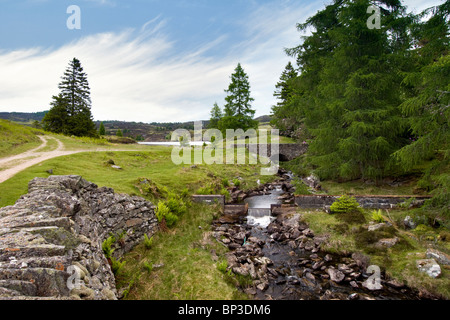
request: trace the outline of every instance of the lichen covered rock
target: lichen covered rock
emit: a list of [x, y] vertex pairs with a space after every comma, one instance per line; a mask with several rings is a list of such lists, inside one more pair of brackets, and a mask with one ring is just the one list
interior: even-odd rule
[[155, 215], [153, 204], [141, 198], [117, 194], [111, 188], [100, 188], [78, 176], [52, 176], [46, 179], [38, 178], [31, 181], [28, 187], [29, 193], [21, 197], [15, 205], [0, 209], [0, 299], [70, 299], [103, 300], [118, 299], [114, 275], [102, 249], [102, 242], [111, 235], [121, 235], [114, 251], [114, 258], [118, 259], [140, 242], [145, 234], [152, 236], [158, 229], [158, 222]]

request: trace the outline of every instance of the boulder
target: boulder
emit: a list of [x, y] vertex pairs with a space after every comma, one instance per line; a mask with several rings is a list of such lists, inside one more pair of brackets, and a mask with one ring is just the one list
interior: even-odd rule
[[407, 216], [403, 221], [404, 226], [408, 229], [414, 229], [418, 226], [416, 224], [410, 216]]
[[368, 231], [374, 231], [382, 228], [386, 226], [386, 223], [378, 223], [380, 224], [375, 224], [371, 225], [368, 227]]
[[375, 245], [376, 247], [383, 248], [390, 248], [394, 246], [399, 242], [399, 238], [395, 237], [394, 238], [380, 239]]
[[362, 286], [371, 291], [383, 290], [383, 285], [382, 287], [381, 283], [380, 279], [372, 278], [370, 278], [368, 279], [362, 283]]
[[330, 267], [327, 271], [328, 275], [330, 276], [330, 280], [335, 281], [333, 282], [339, 283], [344, 280], [345, 276], [343, 272], [340, 271]]
[[420, 272], [424, 272], [429, 276], [433, 278], [438, 278], [441, 274], [441, 269], [438, 263], [433, 259], [421, 259], [423, 260], [418, 260], [416, 261], [416, 265], [418, 269]]
[[435, 249], [430, 249], [432, 248], [428, 249], [426, 253], [426, 257], [430, 259], [434, 259], [441, 265], [450, 265], [450, 256], [446, 254]]

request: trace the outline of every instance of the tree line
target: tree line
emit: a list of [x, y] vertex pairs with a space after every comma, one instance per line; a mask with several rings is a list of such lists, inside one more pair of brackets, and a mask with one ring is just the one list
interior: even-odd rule
[[380, 8], [381, 28], [369, 28], [367, 22], [369, 15], [367, 10], [374, 2], [367, 0], [336, 0], [296, 27], [300, 32], [311, 31], [297, 47], [286, 49], [286, 53], [295, 60], [297, 67], [290, 63], [285, 68], [276, 87], [277, 106], [273, 106], [273, 124], [283, 131], [295, 135], [300, 141], [309, 141], [309, 151], [301, 166], [309, 166], [321, 179], [350, 180], [359, 178], [377, 180], [387, 176], [402, 174], [421, 164], [433, 162], [418, 185], [427, 190], [438, 190], [434, 201], [442, 203], [448, 216], [450, 199], [448, 190], [450, 186], [449, 164], [450, 120], [449, 102], [450, 98], [449, 17], [450, 7], [449, 1], [416, 14], [409, 13], [400, 0], [381, 0], [374, 3]]
[[[376, 1], [381, 9], [381, 29], [368, 29], [367, 24], [367, 8], [373, 2], [366, 0], [335, 0], [298, 27], [300, 31], [313, 30], [312, 34], [304, 37], [301, 45], [286, 50], [287, 54], [297, 60], [297, 70], [289, 63], [282, 74], [275, 93], [280, 102], [273, 108], [274, 124], [282, 130], [291, 132], [300, 131], [300, 137], [305, 140], [310, 139], [309, 161], [322, 178], [345, 179], [365, 178], [376, 179], [390, 174], [400, 166], [406, 170], [433, 156], [437, 150], [448, 153], [449, 131], [449, 72], [450, 68], [448, 22], [450, 3], [446, 2], [416, 15], [408, 13], [400, 1]], [[430, 14], [431, 18], [423, 22], [422, 17]]]

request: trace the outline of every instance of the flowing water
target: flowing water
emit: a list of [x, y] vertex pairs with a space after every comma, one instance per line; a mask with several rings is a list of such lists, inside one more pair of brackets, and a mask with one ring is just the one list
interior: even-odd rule
[[[251, 228], [251, 236], [263, 240], [265, 244], [262, 249], [264, 256], [270, 259], [273, 263], [272, 268], [277, 271], [278, 277], [270, 281], [268, 288], [264, 291], [258, 291], [255, 297], [259, 299], [294, 300], [303, 299], [307, 300], [328, 299], [410, 300], [418, 299], [417, 292], [410, 289], [394, 289], [385, 285], [383, 290], [372, 292], [361, 287], [355, 288], [346, 283], [337, 284], [321, 276], [327, 272], [323, 271], [330, 266], [336, 267], [348, 258], [333, 255], [330, 261], [324, 262], [322, 270], [311, 269], [314, 262], [311, 252], [300, 249], [292, 249], [287, 245], [273, 240], [267, 230], [268, 225], [276, 219], [271, 212], [271, 206], [283, 203], [280, 198], [284, 193], [280, 185], [275, 187], [268, 195], [257, 196], [245, 199], [249, 207], [247, 219], [247, 223]], [[325, 254], [319, 251], [315, 255], [316, 261], [325, 261]], [[362, 277], [368, 279], [367, 274]]]
[[245, 199], [245, 203], [247, 203], [249, 207], [248, 212], [247, 223], [252, 226], [257, 227], [265, 228], [275, 219], [271, 213], [271, 206], [275, 204], [281, 204], [281, 200], [277, 199], [285, 193], [282, 191], [281, 186], [275, 186], [275, 189], [268, 195], [257, 196]]

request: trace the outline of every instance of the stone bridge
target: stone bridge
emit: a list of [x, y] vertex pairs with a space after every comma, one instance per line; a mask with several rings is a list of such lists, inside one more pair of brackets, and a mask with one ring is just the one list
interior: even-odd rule
[[308, 145], [304, 144], [278, 144], [278, 152], [274, 155], [271, 145], [265, 146], [267, 145], [253, 144], [246, 144], [246, 148], [250, 150], [256, 150], [256, 153], [259, 154], [261, 147], [266, 149], [262, 149], [263, 153], [267, 150], [267, 156], [273, 159], [279, 159], [280, 162], [290, 161], [306, 153], [307, 149], [308, 149]]

